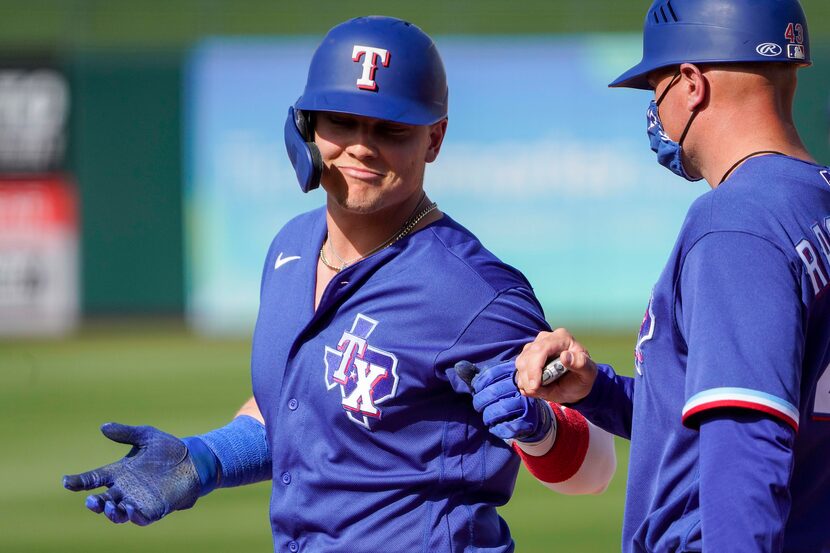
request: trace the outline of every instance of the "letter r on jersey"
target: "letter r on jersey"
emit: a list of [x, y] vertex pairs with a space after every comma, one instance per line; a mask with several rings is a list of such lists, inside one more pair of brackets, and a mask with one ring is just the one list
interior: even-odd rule
[[363, 57], [362, 69], [363, 67], [362, 75], [356, 82], [358, 88], [365, 90], [374, 91], [378, 91], [378, 86], [375, 80], [375, 74], [378, 68], [379, 59], [384, 68], [389, 66], [391, 54], [388, 50], [366, 46], [358, 45], [354, 45], [353, 49], [352, 58], [354, 62], [359, 62]]

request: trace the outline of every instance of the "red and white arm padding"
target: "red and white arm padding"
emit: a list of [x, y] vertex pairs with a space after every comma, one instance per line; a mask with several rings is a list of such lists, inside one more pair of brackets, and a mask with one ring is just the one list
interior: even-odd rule
[[545, 486], [559, 493], [571, 495], [598, 494], [605, 491], [616, 469], [616, 457], [612, 435], [590, 423], [577, 411], [552, 403], [548, 403], [555, 421], [549, 435], [539, 442], [531, 444], [515, 441], [513, 445], [529, 472]]

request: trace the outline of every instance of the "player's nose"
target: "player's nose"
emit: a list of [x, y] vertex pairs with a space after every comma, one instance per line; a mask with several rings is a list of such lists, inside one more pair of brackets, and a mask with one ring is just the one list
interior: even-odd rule
[[348, 153], [358, 159], [365, 159], [377, 157], [379, 153], [378, 149], [378, 145], [371, 127], [365, 124], [361, 124], [356, 127], [349, 143], [346, 149]]

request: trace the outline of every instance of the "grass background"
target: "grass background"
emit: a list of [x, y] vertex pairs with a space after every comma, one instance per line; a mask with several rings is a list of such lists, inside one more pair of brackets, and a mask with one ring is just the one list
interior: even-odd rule
[[[194, 509], [176, 513], [152, 526], [114, 525], [84, 509], [85, 494], [65, 491], [60, 484], [63, 473], [81, 472], [123, 456], [127, 449], [100, 436], [98, 425], [110, 420], [132, 424], [152, 424], [179, 436], [198, 433], [224, 424], [250, 394], [249, 343], [245, 340], [208, 340], [193, 336], [178, 324], [153, 322], [143, 324], [100, 323], [65, 341], [0, 341], [0, 551], [12, 553], [32, 552], [93, 553], [108, 551], [255, 552], [272, 551], [268, 514], [269, 483], [220, 491], [201, 499]], [[618, 439], [618, 471], [608, 491], [601, 496], [577, 497], [558, 496], [540, 485], [522, 469], [514, 498], [501, 512], [511, 526], [519, 552], [567, 551], [571, 553], [618, 550], [628, 453], [627, 443]], [[630, 365], [633, 335], [579, 333], [579, 337], [596, 357], [625, 370]]]
[[[276, 0], [0, 0], [0, 45], [52, 45], [62, 48], [71, 47], [100, 48], [150, 46], [180, 46], [207, 35], [272, 34], [321, 34], [337, 23], [358, 15], [383, 14], [410, 20], [430, 34], [533, 34], [626, 31], [639, 32], [651, 0], [622, 1], [618, 0], [474, 0], [307, 0], [301, 3]], [[830, 36], [830, 27], [824, 23], [830, 15], [830, 4], [825, 0], [800, 0], [811, 26], [809, 32], [812, 38]]]

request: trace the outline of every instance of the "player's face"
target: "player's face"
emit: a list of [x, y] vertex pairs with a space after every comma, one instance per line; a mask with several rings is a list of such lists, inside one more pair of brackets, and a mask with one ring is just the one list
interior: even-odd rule
[[315, 117], [315, 141], [320, 150], [324, 165], [321, 183], [332, 201], [349, 211], [359, 213], [373, 213], [402, 204], [422, 190], [425, 165], [437, 158], [446, 128], [446, 120], [430, 126], [413, 126], [367, 117], [329, 112], [316, 112]]

